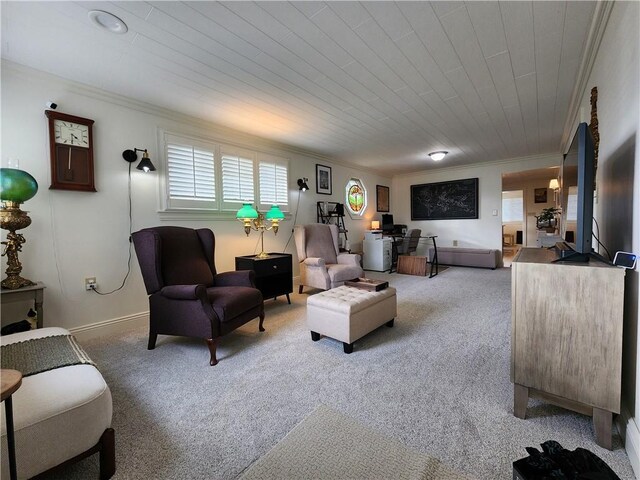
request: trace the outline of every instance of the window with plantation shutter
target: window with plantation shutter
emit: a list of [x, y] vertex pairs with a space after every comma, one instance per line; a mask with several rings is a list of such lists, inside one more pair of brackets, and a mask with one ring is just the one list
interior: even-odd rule
[[217, 209], [215, 167], [215, 145], [209, 145], [193, 142], [173, 136], [167, 135], [165, 139], [167, 176], [167, 204], [171, 208]]
[[288, 211], [288, 163], [286, 159], [264, 154], [259, 154], [258, 168], [259, 174], [259, 209], [264, 210], [269, 209], [273, 204], [277, 204], [283, 211]]
[[236, 210], [245, 202], [253, 204], [255, 199], [254, 172], [255, 153], [227, 147], [222, 147], [221, 154], [222, 207], [224, 210]]
[[243, 203], [250, 203], [262, 212], [266, 212], [273, 204], [277, 204], [282, 211], [288, 211], [288, 174], [289, 160], [286, 158], [229, 144], [224, 144], [198, 137], [192, 137], [160, 130], [160, 139], [164, 153], [164, 163], [161, 167], [160, 186], [161, 186], [160, 211], [166, 213], [166, 219], [175, 214], [178, 220], [187, 214], [192, 218], [210, 218], [210, 212], [221, 218], [235, 218], [235, 214], [241, 207]]

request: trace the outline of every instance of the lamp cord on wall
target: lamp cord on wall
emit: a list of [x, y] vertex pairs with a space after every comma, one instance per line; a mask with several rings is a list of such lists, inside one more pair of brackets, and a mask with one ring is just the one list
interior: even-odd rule
[[[300, 200], [301, 190], [298, 190], [298, 195], [294, 217], [294, 222], [293, 226], [295, 227], [297, 223], [297, 219], [299, 207]], [[292, 231], [286, 243], [282, 253], [285, 253], [288, 246], [293, 236], [293, 229], [292, 227]]]
[[109, 295], [121, 290], [124, 286], [129, 275], [131, 271], [132, 249], [131, 235], [132, 233], [132, 201], [131, 178], [131, 167], [132, 163], [129, 163], [128, 174], [128, 198], [129, 234], [128, 238], [129, 244], [129, 248], [127, 266], [127, 272], [120, 286], [117, 288], [109, 292], [101, 292], [92, 285], [91, 290], [97, 294], [102, 295]]

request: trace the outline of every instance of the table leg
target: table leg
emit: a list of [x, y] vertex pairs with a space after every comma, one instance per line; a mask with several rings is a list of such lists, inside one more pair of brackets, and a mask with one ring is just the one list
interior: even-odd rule
[[[433, 240], [434, 251], [434, 255], [431, 261], [430, 275], [429, 278], [431, 278], [437, 275], [438, 273], [438, 261], [437, 248], [436, 241], [435, 237], [431, 240]], [[433, 273], [434, 267], [435, 265], [435, 274]]]
[[35, 296], [35, 308], [37, 315], [37, 328], [43, 328], [44, 313], [43, 302], [43, 290], [37, 290]]
[[593, 410], [593, 422], [596, 438], [596, 443], [602, 447], [611, 450], [612, 448], [612, 412], [594, 407]]
[[9, 467], [11, 480], [17, 479], [17, 474], [15, 452], [15, 442], [13, 418], [12, 405], [12, 399], [10, 395], [5, 400], [6, 425], [7, 429], [7, 440], [9, 460]]
[[514, 416], [519, 417], [517, 418], [525, 419], [528, 402], [529, 392], [529, 388], [518, 384], [514, 384]]

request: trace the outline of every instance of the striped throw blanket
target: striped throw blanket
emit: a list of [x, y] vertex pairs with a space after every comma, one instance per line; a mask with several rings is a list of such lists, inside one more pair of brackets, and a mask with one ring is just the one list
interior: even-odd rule
[[27, 340], [2, 346], [0, 353], [0, 363], [2, 369], [12, 369], [20, 371], [24, 377], [51, 370], [72, 365], [87, 364], [95, 366], [95, 364], [80, 346], [71, 334], [58, 335]]

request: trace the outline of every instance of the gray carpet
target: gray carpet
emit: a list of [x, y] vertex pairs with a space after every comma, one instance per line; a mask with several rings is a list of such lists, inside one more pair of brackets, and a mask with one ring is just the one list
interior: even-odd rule
[[[554, 439], [570, 450], [581, 446], [601, 456], [624, 480], [634, 477], [620, 438], [615, 436], [613, 452], [596, 446], [590, 418], [531, 400], [525, 421], [512, 415], [512, 386], [509, 379], [510, 332], [510, 269], [492, 270], [452, 267], [433, 278], [394, 274], [368, 274], [388, 281], [398, 290], [399, 312], [394, 328], [381, 327], [356, 343], [352, 355], [344, 355], [341, 343], [325, 338], [313, 343], [304, 324], [306, 293], [292, 296], [293, 306], [283, 300], [266, 302], [265, 332], [260, 334], [255, 320], [221, 341], [218, 366], [208, 367], [208, 350], [202, 341], [160, 336], [155, 351], [146, 351], [146, 331], [140, 330], [83, 344], [103, 373], [113, 393], [118, 478], [199, 479], [233, 479], [272, 448], [319, 405], [325, 405], [417, 451], [430, 454], [451, 467], [481, 479], [511, 479], [511, 462], [527, 455], [524, 448]], [[64, 471], [63, 478], [97, 478], [97, 459], [92, 458]]]
[[446, 466], [432, 456], [409, 449], [397, 442], [367, 428], [349, 418], [321, 405], [290, 432], [275, 447], [256, 462], [242, 475], [241, 480], [278, 480], [285, 478], [292, 480], [303, 480], [340, 479], [356, 480], [372, 478], [392, 478], [396, 480], [469, 480], [469, 477], [459, 474]]

